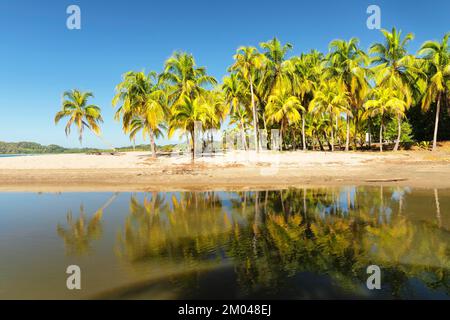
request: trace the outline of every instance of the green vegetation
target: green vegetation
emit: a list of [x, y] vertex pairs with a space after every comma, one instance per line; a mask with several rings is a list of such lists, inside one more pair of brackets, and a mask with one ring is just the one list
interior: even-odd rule
[[88, 104], [88, 99], [94, 95], [90, 92], [82, 92], [78, 90], [70, 90], [72, 91], [67, 91], [63, 94], [62, 109], [55, 116], [55, 124], [58, 124], [59, 121], [64, 118], [69, 118], [65, 128], [66, 135], [69, 135], [73, 124], [77, 126], [80, 144], [82, 144], [83, 133], [85, 127], [98, 135], [100, 134], [100, 128], [99, 124], [103, 121], [100, 108], [96, 105]]
[[[327, 145], [330, 151], [370, 148], [372, 143], [366, 140], [366, 133], [370, 133], [373, 141], [378, 141], [380, 151], [391, 145], [395, 152], [402, 144], [417, 141], [433, 140], [432, 149], [436, 151], [437, 141], [450, 138], [450, 50], [448, 44], [450, 33], [445, 35], [441, 41], [426, 41], [415, 55], [408, 52], [408, 46], [414, 38], [413, 33], [404, 34], [392, 27], [392, 31], [382, 30], [384, 42], [372, 44], [367, 52], [360, 47], [357, 37], [347, 41], [339, 39], [330, 42], [328, 54], [313, 51], [295, 56], [287, 57], [294, 47], [290, 44], [283, 44], [276, 38], [260, 44], [259, 48], [246, 46], [237, 49], [234, 60], [221, 84], [207, 73], [206, 68], [197, 65], [192, 55], [182, 52], [176, 52], [165, 63], [161, 73], [127, 72], [116, 88], [113, 106], [118, 106], [115, 118], [122, 122], [123, 131], [133, 139], [140, 130], [144, 137], [149, 137], [153, 156], [156, 156], [155, 138], [166, 135], [169, 139], [176, 133], [186, 137], [191, 150], [194, 155], [194, 124], [199, 121], [208, 138], [212, 141], [212, 131], [220, 128], [227, 121], [241, 133], [243, 146], [246, 150], [252, 141], [259, 151], [261, 147], [259, 130], [267, 132], [269, 146], [271, 129], [279, 129], [282, 137], [281, 148], [288, 150], [300, 147], [304, 150], [319, 148], [324, 151]], [[70, 116], [66, 132], [73, 122], [77, 125], [81, 139], [84, 126], [99, 135], [98, 123], [102, 121], [99, 108], [87, 104], [86, 100], [91, 94], [74, 91], [65, 94], [68, 100], [63, 102], [63, 110], [57, 114], [56, 122], [62, 116]]]
[[[50, 154], [73, 153], [88, 153], [107, 152], [111, 152], [111, 149], [82, 148], [65, 148], [58, 145], [51, 144], [47, 146], [32, 142], [4, 142], [0, 141], [0, 154]], [[125, 152], [128, 151], [149, 151], [150, 149], [148, 145], [141, 145], [120, 147], [115, 150]], [[175, 147], [179, 148], [179, 146], [171, 144], [173, 145], [167, 145], [159, 147], [161, 151], [166, 152], [172, 151]]]

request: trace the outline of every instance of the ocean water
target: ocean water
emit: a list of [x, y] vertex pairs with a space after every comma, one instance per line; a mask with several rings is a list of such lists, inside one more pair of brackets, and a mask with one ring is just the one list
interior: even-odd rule
[[9, 157], [14, 157], [25, 156], [27, 155], [19, 154], [0, 154], [0, 158]]

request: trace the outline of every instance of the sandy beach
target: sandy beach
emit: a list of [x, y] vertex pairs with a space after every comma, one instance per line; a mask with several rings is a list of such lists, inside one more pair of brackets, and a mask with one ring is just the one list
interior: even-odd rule
[[402, 185], [427, 188], [450, 188], [450, 152], [444, 151], [433, 153], [425, 151], [411, 151], [378, 153], [374, 152], [305, 152], [301, 151], [289, 152], [240, 152], [209, 155], [197, 158], [193, 164], [189, 155], [160, 156], [154, 160], [148, 152], [130, 152], [113, 155], [69, 154], [46, 155], [0, 158], [0, 191], [37, 191], [48, 192], [71, 191], [146, 191], [187, 190], [215, 190], [261, 188], [283, 188], [299, 186], [344, 185]]

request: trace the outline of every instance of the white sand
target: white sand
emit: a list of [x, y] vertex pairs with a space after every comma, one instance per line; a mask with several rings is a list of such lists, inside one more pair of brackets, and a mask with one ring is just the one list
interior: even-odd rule
[[[159, 157], [155, 160], [152, 160], [150, 152], [128, 152], [117, 155], [60, 154], [13, 157], [0, 158], [0, 170], [5, 169], [24, 170], [55, 169], [109, 169], [146, 168], [158, 166], [166, 166], [191, 163], [191, 155], [178, 155]], [[405, 158], [405, 155], [389, 153], [383, 154], [374, 153], [314, 152], [305, 152], [301, 151], [293, 152], [283, 152], [281, 153], [266, 151], [261, 153], [249, 152], [228, 152], [224, 154], [218, 154], [196, 158], [196, 163], [221, 165], [238, 164], [245, 165], [264, 164], [274, 166], [292, 167], [315, 165], [348, 165], [350, 166], [361, 165], [368, 161], [382, 161], [386, 159], [398, 159]]]

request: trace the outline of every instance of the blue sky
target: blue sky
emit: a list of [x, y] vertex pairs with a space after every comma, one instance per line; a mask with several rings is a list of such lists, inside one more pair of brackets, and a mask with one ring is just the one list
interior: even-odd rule
[[[51, 0], [0, 0], [0, 141], [34, 141], [44, 144], [54, 143], [65, 146], [79, 146], [75, 130], [71, 137], [66, 138], [63, 123], [56, 127], [53, 123], [53, 116], [60, 107], [62, 91], [73, 88], [94, 91], [95, 98], [92, 102], [102, 107], [104, 117], [103, 136], [115, 146], [130, 145], [129, 139], [121, 132], [121, 125], [113, 120], [114, 111], [111, 104], [115, 86], [121, 79], [121, 75], [128, 70], [152, 70], [161, 71], [164, 61], [177, 49], [193, 53], [198, 65], [206, 66], [209, 73], [220, 80], [225, 74], [236, 48], [242, 45], [256, 45], [275, 36], [283, 42], [291, 42], [294, 47], [292, 55], [313, 49], [327, 51], [328, 42], [336, 38], [358, 37], [364, 49], [374, 42], [382, 40], [380, 32], [366, 28], [367, 15], [366, 10], [370, 4], [380, 5], [383, 28], [390, 29], [393, 25], [405, 32], [413, 32], [416, 38], [409, 48], [414, 53], [423, 41], [430, 39], [439, 39], [450, 30], [449, 16], [450, 4], [448, 0], [411, 1], [402, 0], [379, 1], [375, 0], [307, 1], [296, 0], [258, 1], [231, 0], [223, 1], [160, 1], [129, 0], [125, 1], [87, 0], [79, 1]], [[82, 30], [67, 30], [66, 25], [66, 8], [73, 3], [81, 7]], [[102, 142], [93, 135], [86, 134], [83, 146], [103, 147]], [[160, 143], [168, 142], [164, 138]]]

